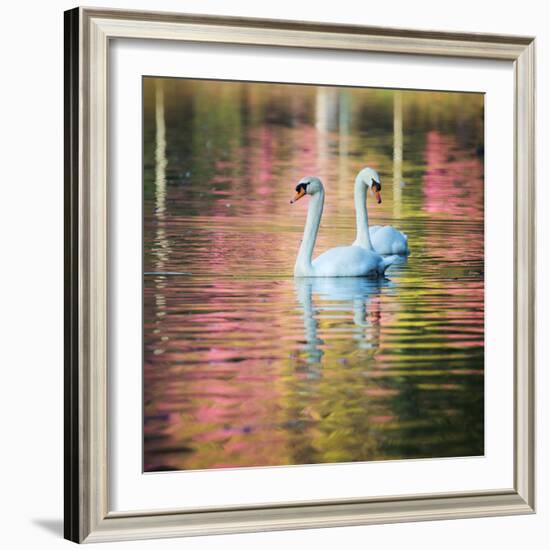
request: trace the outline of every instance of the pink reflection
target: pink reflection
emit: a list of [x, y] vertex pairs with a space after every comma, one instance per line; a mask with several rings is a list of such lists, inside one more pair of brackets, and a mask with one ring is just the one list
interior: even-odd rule
[[272, 190], [269, 184], [271, 183], [273, 167], [273, 134], [271, 129], [269, 126], [265, 126], [260, 129], [260, 134], [259, 177], [259, 181], [260, 185], [256, 187], [256, 192], [262, 195], [268, 195]]
[[423, 183], [423, 191], [425, 198], [424, 207], [427, 212], [438, 214], [447, 214], [453, 216], [466, 216], [470, 219], [479, 219], [483, 212], [483, 165], [481, 160], [472, 153], [466, 155], [457, 148], [453, 137], [443, 135], [436, 131], [429, 131], [426, 138], [425, 160], [427, 165]]

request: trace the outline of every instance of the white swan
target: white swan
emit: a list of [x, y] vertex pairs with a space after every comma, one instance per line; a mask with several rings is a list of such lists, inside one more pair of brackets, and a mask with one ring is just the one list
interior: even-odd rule
[[368, 250], [373, 250], [382, 255], [407, 255], [411, 252], [408, 247], [408, 236], [391, 226], [375, 226], [369, 227], [366, 203], [366, 189], [369, 188], [380, 205], [381, 199], [380, 193], [381, 187], [379, 175], [375, 170], [369, 167], [364, 167], [357, 175], [355, 182], [354, 197], [356, 214], [357, 236], [353, 245], [362, 247]]
[[382, 277], [387, 268], [396, 260], [397, 256], [384, 258], [375, 252], [358, 246], [343, 246], [330, 249], [325, 252], [312, 261], [312, 256], [317, 236], [324, 204], [324, 189], [319, 177], [305, 177], [297, 184], [295, 197], [289, 202], [295, 202], [307, 194], [311, 196], [303, 237], [295, 264], [294, 275], [298, 277], [334, 277], [351, 276]]

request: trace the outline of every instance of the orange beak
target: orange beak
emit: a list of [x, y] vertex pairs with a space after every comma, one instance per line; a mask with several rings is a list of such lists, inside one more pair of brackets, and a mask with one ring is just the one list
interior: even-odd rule
[[296, 192], [295, 196], [290, 200], [290, 204], [292, 204], [296, 202], [306, 194], [305, 189], [301, 188], [300, 191]]
[[380, 191], [376, 190], [373, 190], [375, 189], [371, 187], [371, 190], [376, 199], [378, 204], [380, 204], [382, 201]]

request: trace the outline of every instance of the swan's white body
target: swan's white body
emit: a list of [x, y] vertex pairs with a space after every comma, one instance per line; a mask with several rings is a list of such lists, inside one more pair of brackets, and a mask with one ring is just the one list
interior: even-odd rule
[[308, 270], [295, 269], [295, 276], [338, 277], [379, 277], [383, 276], [386, 270], [394, 261], [393, 257], [385, 258], [375, 252], [367, 250], [358, 246], [340, 246], [328, 250], [317, 257], [311, 264], [311, 272]]
[[373, 179], [378, 184], [381, 182], [376, 171], [367, 167], [358, 172], [355, 182], [354, 197], [356, 214], [357, 236], [353, 244], [354, 246], [358, 246], [382, 255], [408, 255], [410, 252], [408, 246], [408, 239], [407, 235], [391, 226], [375, 226], [369, 227], [366, 203], [366, 190], [372, 186]]
[[305, 193], [311, 196], [303, 238], [295, 264], [294, 275], [298, 277], [370, 277], [375, 278], [384, 276], [386, 269], [395, 261], [396, 257], [385, 258], [373, 251], [359, 246], [344, 246], [332, 248], [320, 255], [312, 262], [312, 256], [318, 232], [324, 204], [324, 191], [321, 181], [317, 178], [310, 177], [302, 179], [300, 183], [306, 189]]

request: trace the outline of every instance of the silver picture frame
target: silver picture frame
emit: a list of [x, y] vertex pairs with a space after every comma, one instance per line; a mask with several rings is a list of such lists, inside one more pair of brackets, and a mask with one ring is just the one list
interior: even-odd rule
[[[65, 537], [77, 543], [353, 525], [535, 513], [535, 347], [535, 165], [534, 158], [535, 82], [534, 67], [535, 39], [530, 37], [470, 34], [178, 14], [78, 8], [65, 12]], [[308, 502], [244, 507], [160, 510], [125, 513], [109, 511], [108, 430], [108, 239], [108, 57], [110, 40], [118, 38], [280, 46], [293, 48], [362, 51], [511, 61], [514, 65], [515, 89], [514, 152], [515, 156], [514, 197], [514, 317], [514, 485], [500, 490]]]

